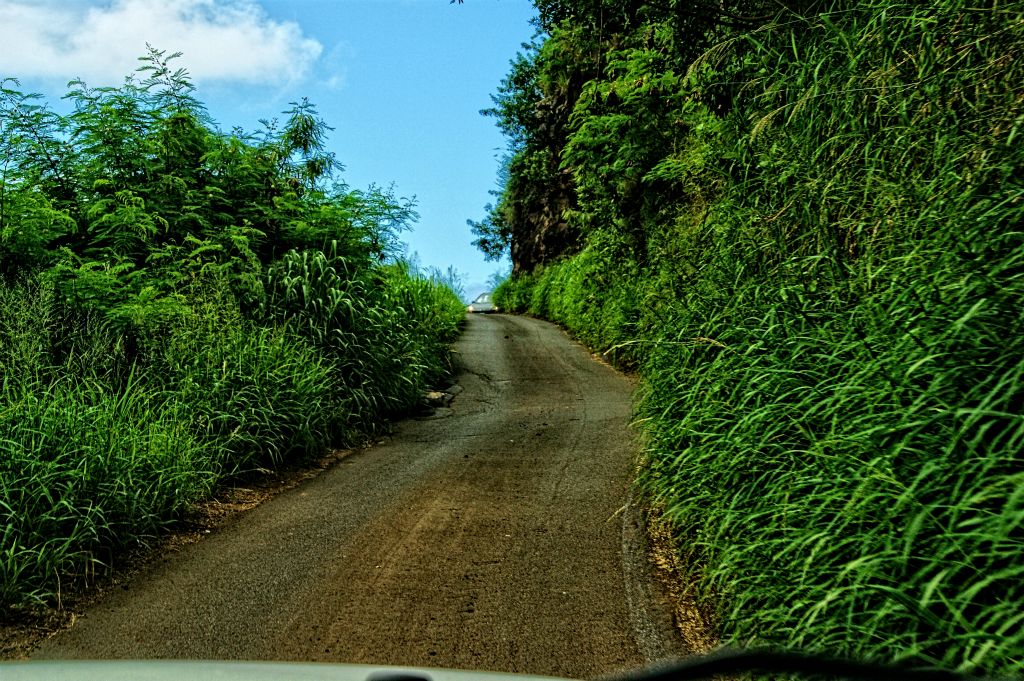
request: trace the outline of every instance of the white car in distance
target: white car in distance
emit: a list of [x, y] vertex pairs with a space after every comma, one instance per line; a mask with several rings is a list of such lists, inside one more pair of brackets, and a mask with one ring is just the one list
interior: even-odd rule
[[477, 296], [466, 308], [468, 313], [484, 313], [499, 312], [498, 307], [494, 305], [491, 292], [484, 292]]

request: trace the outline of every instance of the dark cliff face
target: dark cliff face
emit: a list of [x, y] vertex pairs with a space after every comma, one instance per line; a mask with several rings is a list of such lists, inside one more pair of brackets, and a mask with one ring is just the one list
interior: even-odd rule
[[529, 204], [520, 208], [513, 224], [511, 251], [514, 273], [530, 273], [538, 266], [579, 250], [581, 243], [581, 235], [578, 229], [570, 225], [564, 214], [575, 206], [575, 193], [569, 172], [560, 171], [548, 187], [548, 191]]
[[566, 212], [577, 208], [576, 192], [571, 171], [560, 167], [562, 153], [569, 135], [569, 119], [588, 75], [578, 71], [567, 75], [563, 87], [549, 93], [536, 105], [537, 127], [533, 132], [531, 148], [520, 157], [521, 169], [513, 168], [507, 191], [510, 199], [512, 232], [511, 251], [514, 273], [530, 273], [538, 266], [579, 251], [582, 245], [582, 234], [566, 218]]

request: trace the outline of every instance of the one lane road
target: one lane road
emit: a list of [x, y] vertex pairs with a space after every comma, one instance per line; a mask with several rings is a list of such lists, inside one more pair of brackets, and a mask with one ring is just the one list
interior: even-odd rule
[[649, 604], [637, 602], [646, 589], [642, 555], [624, 555], [622, 509], [627, 503], [637, 443], [628, 429], [630, 383], [544, 321], [502, 315], [471, 315], [456, 347], [461, 391], [446, 417], [402, 422], [391, 440], [347, 457], [331, 470], [271, 500], [145, 572], [37, 649], [34, 658], [153, 658], [311, 661], [457, 668], [588, 678], [649, 663], [652, 657], [679, 652], [665, 624], [653, 627]]

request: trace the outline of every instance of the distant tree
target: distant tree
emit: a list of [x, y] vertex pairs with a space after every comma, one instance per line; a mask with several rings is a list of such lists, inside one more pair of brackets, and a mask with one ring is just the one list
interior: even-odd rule
[[476, 238], [472, 244], [482, 251], [486, 260], [493, 261], [499, 260], [508, 255], [511, 242], [511, 227], [503, 217], [500, 206], [496, 207], [492, 204], [487, 204], [485, 208], [487, 214], [481, 221], [467, 220], [467, 224]]

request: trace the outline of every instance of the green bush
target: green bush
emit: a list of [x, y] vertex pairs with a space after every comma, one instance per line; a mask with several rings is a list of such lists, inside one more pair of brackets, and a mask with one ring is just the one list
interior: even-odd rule
[[323, 452], [342, 419], [335, 401], [335, 383], [330, 364], [309, 342], [279, 327], [259, 327], [242, 318], [232, 298], [212, 297], [204, 302], [198, 297], [192, 315], [176, 323], [159, 343], [145, 364], [146, 372], [177, 405], [195, 436], [211, 445], [218, 454], [221, 474], [232, 474], [256, 468], [274, 467], [292, 460], [303, 460]]
[[397, 264], [362, 272], [352, 267], [345, 258], [328, 251], [288, 251], [267, 275], [267, 310], [295, 333], [307, 339], [329, 359], [337, 382], [337, 396], [342, 412], [348, 414], [351, 428], [372, 429], [383, 418], [401, 413], [417, 403], [423, 391], [447, 369], [447, 346], [455, 337], [464, 309], [456, 294], [448, 287], [411, 271], [407, 265]]
[[535, 280], [534, 276], [527, 274], [518, 274], [505, 278], [493, 291], [493, 302], [502, 310], [514, 313], [523, 313], [528, 312], [533, 284]]
[[225, 477], [295, 462], [347, 444], [417, 402], [427, 385], [449, 368], [447, 346], [456, 336], [463, 308], [451, 287], [393, 262], [399, 234], [416, 216], [411, 202], [382, 189], [352, 190], [339, 179], [340, 166], [324, 145], [327, 128], [308, 101], [293, 102], [282, 125], [269, 124], [258, 134], [220, 133], [194, 94], [186, 72], [168, 67], [174, 57], [152, 49], [142, 60], [141, 75], [116, 88], [94, 89], [77, 80], [70, 84], [71, 115], [59, 115], [8, 79], [0, 81], [0, 312], [0, 575], [0, 607], [52, 602], [70, 582], [79, 585], [121, 548], [152, 536]]
[[[784, 646], [846, 656], [972, 671], [1019, 672], [1024, 666], [1024, 355], [1015, 340], [1024, 333], [1024, 232], [1024, 148], [1020, 144], [1022, 62], [1010, 58], [1024, 48], [1024, 6], [974, 7], [955, 0], [926, 4], [862, 0], [836, 11], [791, 9], [756, 25], [724, 27], [709, 13], [704, 54], [677, 37], [700, 26], [648, 5], [632, 14], [625, 3], [603, 3], [604, 40], [581, 28], [596, 18], [582, 11], [556, 26], [533, 65], [542, 97], [569, 102], [572, 112], [561, 156], [563, 169], [573, 174], [578, 205], [563, 215], [586, 235], [578, 254], [506, 283], [496, 294], [505, 307], [555, 319], [599, 350], [615, 348], [641, 369], [636, 420], [646, 442], [638, 484], [673, 524], [699, 599], [714, 614], [723, 644]], [[605, 68], [593, 75], [593, 59], [578, 64], [572, 55], [599, 53]], [[547, 119], [522, 138], [530, 145], [555, 123]], [[574, 75], [591, 74], [575, 92]]]
[[112, 550], [150, 537], [187, 505], [207, 492], [216, 477], [213, 449], [194, 438], [178, 406], [129, 368], [119, 339], [88, 318], [72, 315], [55, 303], [53, 288], [37, 281], [16, 286], [0, 286], [0, 519], [0, 606], [43, 601], [74, 582], [79, 583], [110, 559]]

